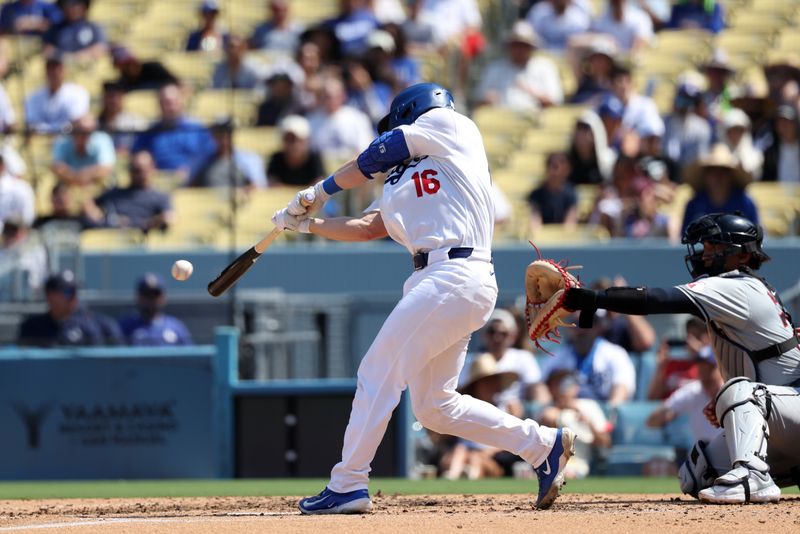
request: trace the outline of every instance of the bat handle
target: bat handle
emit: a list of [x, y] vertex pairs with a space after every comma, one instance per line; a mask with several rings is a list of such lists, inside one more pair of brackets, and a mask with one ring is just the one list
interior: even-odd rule
[[302, 195], [300, 200], [300, 204], [305, 207], [308, 207], [312, 205], [314, 200], [314, 197], [312, 193], [307, 193], [303, 195]]
[[282, 232], [282, 229], [275, 227], [272, 231], [254, 246], [255, 251], [261, 255], [271, 244]]

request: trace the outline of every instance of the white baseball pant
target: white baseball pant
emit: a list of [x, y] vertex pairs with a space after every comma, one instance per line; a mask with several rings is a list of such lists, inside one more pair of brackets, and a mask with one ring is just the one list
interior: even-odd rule
[[367, 488], [371, 462], [404, 389], [409, 387], [413, 411], [422, 425], [436, 432], [460, 437], [510, 451], [535, 466], [543, 462], [555, 442], [556, 429], [540, 426], [531, 419], [521, 420], [488, 403], [456, 392], [457, 380], [464, 362], [470, 334], [484, 325], [494, 308], [497, 292], [493, 265], [487, 261], [469, 258], [442, 261], [415, 272], [406, 280], [403, 296], [386, 320], [359, 367], [356, 393], [344, 438], [342, 461], [333, 468], [329, 488], [338, 493]]

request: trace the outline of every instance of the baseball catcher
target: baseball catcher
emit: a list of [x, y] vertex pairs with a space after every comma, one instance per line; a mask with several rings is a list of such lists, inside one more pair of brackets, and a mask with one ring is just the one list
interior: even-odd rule
[[[717, 213], [698, 218], [689, 225], [682, 240], [688, 250], [685, 260], [693, 279], [690, 283], [670, 288], [617, 287], [598, 292], [578, 287], [565, 288], [562, 300], [552, 302], [557, 314], [567, 310], [581, 310], [581, 324], [599, 308], [634, 315], [677, 313], [690, 313], [704, 320], [711, 336], [713, 349], [725, 383], [716, 397], [704, 410], [712, 424], [723, 427], [723, 432], [709, 442], [698, 441], [679, 470], [680, 489], [704, 502], [726, 504], [779, 501], [781, 487], [800, 483], [800, 451], [795, 440], [800, 433], [800, 354], [798, 334], [787, 311], [773, 287], [755, 272], [770, 258], [762, 250], [763, 231], [760, 227], [738, 214]], [[532, 332], [541, 338], [548, 333], [546, 326]]]

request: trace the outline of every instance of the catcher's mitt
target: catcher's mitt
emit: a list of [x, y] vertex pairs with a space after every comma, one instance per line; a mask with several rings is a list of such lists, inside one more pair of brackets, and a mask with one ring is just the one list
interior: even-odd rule
[[539, 249], [531, 242], [538, 255], [538, 259], [529, 264], [526, 270], [526, 307], [525, 314], [529, 337], [536, 345], [540, 349], [547, 352], [540, 344], [541, 339], [558, 343], [559, 333], [558, 328], [564, 326], [574, 326], [563, 321], [571, 312], [563, 308], [563, 303], [567, 289], [581, 286], [580, 281], [567, 271], [581, 268], [581, 266], [567, 266], [562, 262], [542, 258]]

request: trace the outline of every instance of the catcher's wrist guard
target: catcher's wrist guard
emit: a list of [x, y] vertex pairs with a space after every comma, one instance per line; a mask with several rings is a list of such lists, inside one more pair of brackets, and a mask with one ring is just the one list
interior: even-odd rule
[[594, 311], [598, 308], [597, 301], [597, 295], [595, 291], [578, 287], [569, 289], [565, 292], [565, 296], [563, 304], [564, 308], [574, 311], [581, 310], [590, 310]]

